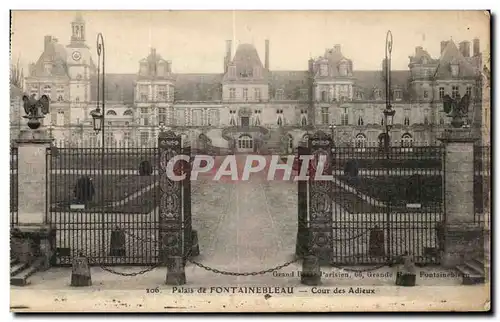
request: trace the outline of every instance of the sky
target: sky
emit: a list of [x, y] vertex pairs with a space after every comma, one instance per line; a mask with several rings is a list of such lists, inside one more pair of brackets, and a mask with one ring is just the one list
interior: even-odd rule
[[[226, 40], [233, 40], [233, 54], [237, 43], [251, 43], [255, 45], [264, 64], [265, 39], [270, 41], [270, 70], [306, 70], [308, 58], [322, 56], [327, 48], [331, 48], [336, 44], [341, 44], [343, 55], [352, 60], [355, 70], [379, 70], [385, 54], [385, 40], [387, 31], [391, 30], [393, 37], [392, 66], [394, 70], [408, 69], [409, 56], [414, 55], [416, 46], [422, 46], [434, 57], [439, 57], [441, 41], [453, 39], [456, 43], [478, 37], [481, 43], [481, 51], [487, 51], [489, 38], [489, 20], [485, 13], [478, 11], [235, 11], [81, 11], [86, 24], [86, 39], [95, 61], [97, 56], [95, 46], [97, 33], [102, 31], [105, 41], [107, 73], [137, 73], [140, 60], [148, 55], [150, 48], [154, 47], [164, 59], [171, 60], [173, 73], [222, 73]], [[60, 43], [68, 45], [71, 33], [70, 24], [75, 15], [75, 11], [12, 11], [12, 25], [11, 56], [15, 61], [19, 58], [26, 71], [28, 63], [35, 62], [43, 51], [44, 36], [49, 35], [58, 38]]]

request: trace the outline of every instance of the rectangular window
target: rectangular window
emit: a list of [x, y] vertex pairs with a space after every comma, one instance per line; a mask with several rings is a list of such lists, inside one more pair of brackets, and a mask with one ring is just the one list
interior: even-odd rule
[[158, 85], [156, 89], [157, 89], [157, 93], [156, 97], [158, 101], [165, 101], [168, 99], [168, 95], [167, 86], [165, 85]]
[[202, 111], [198, 109], [192, 111], [192, 125], [195, 126], [201, 126], [202, 124]]
[[459, 87], [457, 86], [452, 86], [452, 98], [457, 98], [459, 95]]
[[341, 116], [341, 125], [347, 125], [349, 124], [349, 120], [348, 115], [347, 108], [344, 108], [343, 112]]
[[139, 100], [144, 102], [148, 101], [149, 91], [148, 85], [139, 85]]
[[231, 100], [235, 100], [236, 98], [236, 89], [234, 88], [230, 88], [229, 91], [230, 96], [229, 94], [230, 101]]
[[254, 91], [254, 97], [256, 101], [260, 101], [261, 99], [261, 90], [259, 88], [255, 88]]
[[184, 109], [180, 109], [175, 111], [175, 121], [174, 123], [179, 126], [181, 126], [185, 125], [185, 113]]
[[64, 126], [65, 121], [64, 112], [65, 111], [58, 111], [57, 113], [57, 117], [56, 122], [57, 126]]
[[426, 90], [423, 91], [423, 96], [424, 98], [428, 98], [428, 91]]
[[57, 86], [57, 90], [56, 88], [57, 94], [57, 101], [62, 102], [60, 101], [64, 101], [64, 86]]
[[163, 123], [165, 126], [167, 123], [167, 119], [166, 108], [158, 108], [158, 119], [159, 123]]
[[45, 85], [43, 89], [43, 95], [46, 95], [50, 100], [51, 98], [51, 96], [52, 92], [51, 94], [52, 89], [50, 85]]
[[246, 101], [248, 100], [248, 90], [247, 88], [243, 88], [243, 100]]
[[306, 89], [302, 89], [301, 88], [300, 93], [301, 100], [306, 101], [308, 100], [308, 90]]
[[444, 96], [444, 87], [439, 87], [439, 99], [442, 100]]
[[149, 132], [141, 132], [140, 139], [141, 137], [141, 146], [146, 146], [148, 145], [149, 137]]
[[472, 96], [472, 87], [470, 86], [469, 85], [466, 89], [466, 93], [470, 99]]
[[322, 107], [322, 124], [329, 124], [329, 111], [328, 107]]
[[208, 125], [211, 126], [218, 126], [219, 124], [219, 111], [215, 109], [211, 109], [213, 110], [209, 110], [208, 115]]
[[400, 90], [395, 90], [394, 93], [394, 99], [397, 100], [401, 100], [402, 98], [402, 94]]

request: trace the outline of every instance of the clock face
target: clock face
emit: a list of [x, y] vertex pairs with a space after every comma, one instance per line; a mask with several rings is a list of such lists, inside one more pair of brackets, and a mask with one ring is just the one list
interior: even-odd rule
[[78, 61], [81, 59], [81, 53], [77, 51], [74, 51], [72, 54], [72, 56], [73, 60]]

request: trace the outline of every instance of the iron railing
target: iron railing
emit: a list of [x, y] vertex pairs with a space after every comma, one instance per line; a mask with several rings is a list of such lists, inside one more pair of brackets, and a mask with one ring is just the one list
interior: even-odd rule
[[473, 190], [474, 202], [474, 222], [482, 226], [489, 227], [490, 223], [491, 207], [491, 146], [474, 146], [474, 186]]
[[333, 225], [332, 246], [333, 250], [332, 262], [338, 264], [371, 264], [393, 262], [406, 252], [413, 254], [417, 262], [429, 264], [439, 263], [439, 227], [444, 218], [443, 201], [443, 180], [442, 165], [445, 151], [440, 145], [432, 147], [413, 147], [405, 149], [394, 147], [387, 150], [377, 147], [339, 147], [333, 152], [332, 173], [334, 177], [331, 190], [334, 202], [332, 209]]
[[[56, 265], [70, 265], [72, 258], [80, 253], [87, 255], [91, 264], [131, 264], [144, 265], [158, 262], [158, 249], [156, 243], [158, 239], [158, 209], [159, 201], [158, 148], [123, 148], [107, 149], [103, 155], [101, 148], [58, 148], [51, 158], [50, 167], [50, 200], [49, 209], [50, 221], [56, 232]], [[112, 231], [122, 230], [125, 234], [125, 253], [121, 256], [111, 256], [111, 243]]]

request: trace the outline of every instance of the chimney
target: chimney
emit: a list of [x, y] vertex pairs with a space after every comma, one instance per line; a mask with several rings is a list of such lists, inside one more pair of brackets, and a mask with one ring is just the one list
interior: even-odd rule
[[422, 50], [423, 52], [423, 48], [422, 46], [419, 46], [415, 47], [415, 54], [418, 55]]
[[473, 56], [479, 56], [480, 54], [480, 40], [478, 38], [474, 38], [473, 41]]
[[232, 41], [230, 40], [226, 40], [226, 56], [228, 60], [228, 64], [231, 61], [232, 57], [231, 58], [232, 54]]
[[269, 70], [269, 40], [266, 39], [265, 42], [265, 69]]
[[442, 54], [448, 43], [448, 41], [441, 41], [441, 45], [440, 54]]
[[341, 45], [339, 44], [335, 44], [334, 47], [334, 52], [339, 53], [341, 52]]
[[459, 50], [462, 55], [467, 58], [470, 57], [470, 43], [467, 41], [461, 41], [463, 42], [459, 43]]
[[226, 40], [226, 53], [224, 59], [224, 73], [225, 75], [228, 71], [228, 66], [231, 60], [231, 53], [232, 41], [230, 40]]
[[156, 49], [155, 48], [151, 48], [151, 55], [154, 59], [156, 56]]
[[44, 51], [47, 51], [52, 41], [52, 36], [48, 36], [48, 35], [44, 37]]
[[168, 60], [167, 63], [167, 73], [171, 73], [172, 71], [172, 61]]

